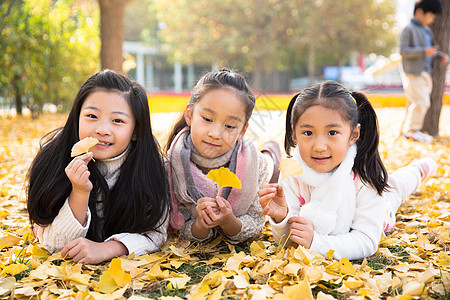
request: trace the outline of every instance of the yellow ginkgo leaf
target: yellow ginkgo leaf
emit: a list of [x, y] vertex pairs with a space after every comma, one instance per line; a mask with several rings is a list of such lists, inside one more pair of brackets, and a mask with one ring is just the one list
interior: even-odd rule
[[99, 142], [98, 139], [90, 137], [88, 137], [81, 140], [74, 145], [71, 150], [71, 157], [74, 157], [88, 152], [90, 148], [97, 144]]
[[122, 287], [131, 282], [131, 275], [122, 269], [121, 265], [121, 261], [119, 258], [115, 258], [110, 262], [110, 267], [107, 272], [109, 272], [109, 273], [119, 287]]
[[12, 264], [10, 265], [9, 265], [2, 270], [0, 274], [5, 275], [9, 275], [13, 276], [18, 274], [26, 270], [28, 270], [28, 268], [26, 265], [22, 264]]
[[301, 166], [299, 162], [293, 159], [287, 158], [280, 160], [279, 168], [282, 174], [282, 180], [287, 177], [300, 175], [303, 171]]
[[231, 187], [241, 189], [242, 185], [238, 177], [227, 168], [223, 167], [220, 167], [222, 168], [211, 170], [206, 176], [206, 177], [214, 181], [218, 184], [219, 188], [218, 194], [219, 196], [220, 190], [224, 187]]
[[103, 293], [108, 294], [116, 290], [118, 287], [114, 279], [109, 272], [105, 272], [100, 276], [99, 280], [100, 279], [98, 283], [98, 289]]
[[354, 275], [356, 271], [356, 270], [352, 264], [347, 258], [343, 257], [339, 262], [339, 265], [341, 274], [348, 275]]
[[11, 234], [8, 234], [8, 235], [0, 237], [0, 250], [2, 250], [4, 248], [14, 246], [14, 245], [18, 245], [21, 240], [21, 238]]

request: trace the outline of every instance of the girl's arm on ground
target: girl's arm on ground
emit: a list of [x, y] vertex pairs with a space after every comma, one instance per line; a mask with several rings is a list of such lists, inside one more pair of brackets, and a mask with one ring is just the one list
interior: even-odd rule
[[359, 259], [370, 256], [377, 251], [379, 242], [381, 237], [384, 217], [386, 213], [386, 209], [385, 200], [380, 196], [373, 189], [363, 186], [357, 194], [357, 199], [355, 215], [349, 233], [334, 236], [328, 235], [320, 235], [315, 232], [310, 249], [324, 255], [330, 250], [334, 250], [333, 256], [337, 259], [345, 257], [351, 260]]
[[129, 254], [133, 253], [138, 256], [149, 253], [154, 252], [160, 249], [162, 245], [166, 242], [167, 238], [167, 232], [169, 221], [169, 216], [162, 218], [158, 228], [154, 231], [150, 231], [144, 234], [130, 233], [122, 233], [116, 234], [108, 238], [105, 242], [112, 241], [118, 241], [122, 243], [127, 249]]
[[115, 234], [103, 242], [96, 242], [82, 237], [71, 241], [62, 247], [61, 257], [71, 256], [75, 262], [79, 263], [96, 264], [117, 257], [134, 253], [135, 256], [139, 256], [145, 254], [158, 250], [166, 240], [167, 236], [168, 218], [162, 219], [157, 230], [159, 231], [150, 231], [145, 234], [129, 233], [125, 233]]
[[87, 209], [86, 216], [86, 223], [82, 224], [76, 219], [69, 205], [68, 199], [67, 199], [52, 223], [44, 227], [38, 226], [36, 232], [36, 236], [41, 244], [50, 252], [56, 252], [61, 250], [61, 247], [73, 240], [80, 237], [85, 237], [89, 228], [91, 218], [91, 214], [89, 208]]

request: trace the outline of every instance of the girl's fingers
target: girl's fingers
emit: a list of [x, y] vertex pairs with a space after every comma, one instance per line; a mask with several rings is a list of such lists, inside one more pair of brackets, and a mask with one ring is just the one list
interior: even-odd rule
[[264, 215], [271, 215], [269, 214], [270, 212], [269, 206], [267, 206], [263, 208], [262, 213]]
[[73, 249], [76, 247], [77, 243], [73, 243], [77, 240], [74, 240], [70, 242], [62, 247], [61, 256], [59, 256], [63, 259], [67, 258], [68, 257], [73, 257], [70, 253], [72, 250]]
[[213, 209], [210, 207], [207, 208], [207, 213], [210, 218], [213, 221], [211, 222], [216, 222], [219, 218], [219, 216], [218, 215], [214, 213]]
[[208, 206], [209, 207], [210, 207], [216, 210], [220, 209], [219, 208], [218, 204], [214, 202], [215, 203], [208, 202], [207, 203], [203, 203], [197, 204], [197, 207], [201, 210], [206, 210]]
[[203, 218], [202, 220], [201, 218], [201, 222], [204, 227], [210, 229], [216, 227], [214, 226], [208, 225]]
[[273, 193], [271, 193], [266, 195], [262, 197], [261, 196], [259, 200], [262, 207], [265, 208], [271, 199], [272, 200], [275, 196], [275, 194]]
[[273, 184], [271, 185], [266, 185], [261, 188], [258, 192], [259, 197], [263, 197], [268, 194], [275, 194], [277, 191], [277, 187], [273, 186]]
[[81, 159], [87, 164], [91, 161], [93, 157], [93, 153], [92, 152], [88, 152], [78, 157]]
[[231, 206], [229, 202], [223, 198], [218, 196], [217, 198], [216, 196], [216, 201], [220, 211], [223, 211], [231, 209]]
[[293, 223], [304, 224], [309, 224], [310, 222], [306, 219], [300, 216], [293, 216], [295, 217], [291, 217], [288, 221], [289, 224], [295, 224]]
[[87, 171], [85, 172], [81, 175], [80, 180], [82, 182], [88, 181], [89, 179], [90, 173], [91, 172]]
[[202, 212], [202, 220], [203, 220], [207, 223], [205, 224], [211, 225], [213, 223], [210, 217], [206, 211], [204, 209]]

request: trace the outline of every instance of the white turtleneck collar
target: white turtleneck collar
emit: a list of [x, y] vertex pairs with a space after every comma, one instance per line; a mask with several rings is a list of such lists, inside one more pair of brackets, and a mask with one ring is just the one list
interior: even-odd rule
[[128, 155], [130, 147], [126, 147], [128, 148], [122, 153], [115, 157], [108, 159], [103, 160], [99, 160], [101, 163], [96, 164], [102, 174], [107, 182], [110, 189], [112, 185], [114, 185], [117, 178], [119, 174], [119, 170], [123, 163], [126, 159]]

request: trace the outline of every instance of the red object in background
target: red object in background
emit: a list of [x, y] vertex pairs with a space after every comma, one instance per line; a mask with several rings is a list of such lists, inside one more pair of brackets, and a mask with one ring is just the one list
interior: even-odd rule
[[362, 73], [363, 71], [364, 73], [365, 68], [364, 59], [364, 55], [360, 53], [358, 55], [358, 65], [360, 68]]

